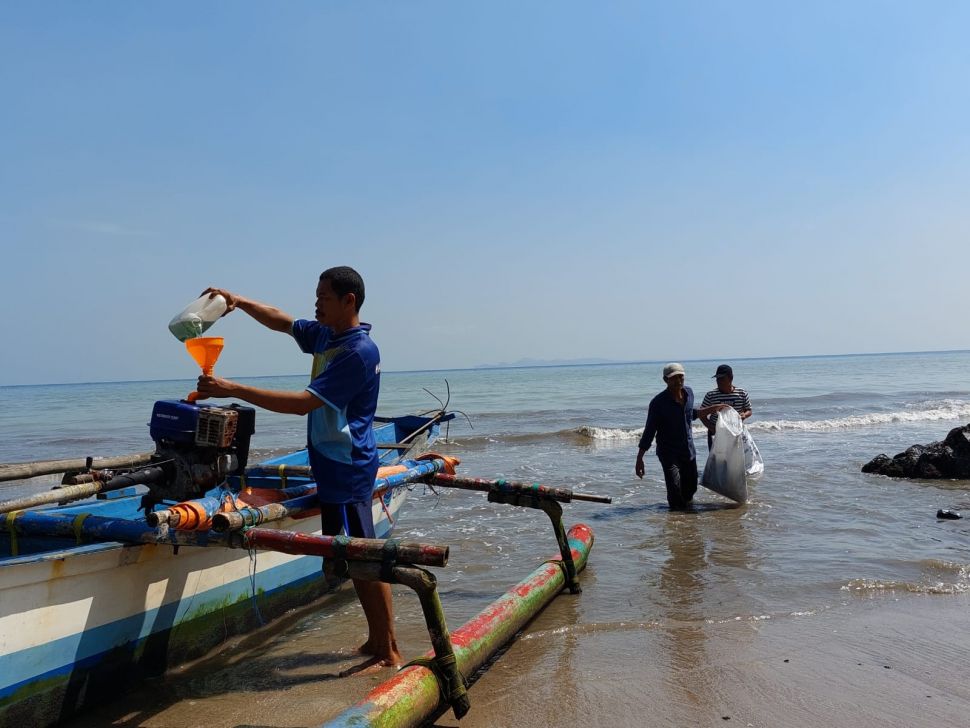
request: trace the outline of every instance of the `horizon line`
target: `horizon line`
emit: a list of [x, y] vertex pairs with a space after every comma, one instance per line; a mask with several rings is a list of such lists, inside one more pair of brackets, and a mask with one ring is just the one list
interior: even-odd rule
[[[569, 363], [568, 360], [561, 363], [537, 364], [481, 364], [469, 367], [460, 367], [432, 369], [389, 370], [381, 374], [406, 374], [439, 372], [490, 371], [497, 370], [609, 366], [643, 364], [657, 364], [671, 360], [664, 359], [649, 359], [645, 360], [609, 360], [592, 363]], [[748, 357], [709, 357], [680, 359], [684, 362], [705, 362], [725, 360], [736, 361], [757, 361], [838, 358], [843, 357], [962, 353], [970, 352], [970, 349], [948, 349], [944, 350], [869, 352]], [[166, 378], [164, 379], [141, 379], [7, 384], [0, 384], [0, 388], [64, 386], [74, 386], [100, 384], [117, 384], [191, 381], [192, 378]], [[255, 375], [236, 375], [232, 379], [265, 379], [286, 377], [305, 376], [305, 373], [287, 374]]]

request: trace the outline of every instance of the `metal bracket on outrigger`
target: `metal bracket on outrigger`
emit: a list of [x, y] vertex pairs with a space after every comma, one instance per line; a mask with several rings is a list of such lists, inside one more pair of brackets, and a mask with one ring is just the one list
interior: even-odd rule
[[327, 577], [347, 578], [406, 585], [417, 593], [435, 656], [411, 662], [428, 668], [436, 676], [441, 693], [459, 719], [467, 713], [470, 707], [466, 681], [458, 669], [454, 649], [437, 589], [436, 576], [419, 566], [446, 566], [450, 548], [441, 545], [405, 542], [394, 539], [367, 539], [342, 536], [320, 536], [269, 529], [252, 528], [239, 534], [242, 547], [267, 549], [294, 554], [323, 556]]
[[571, 593], [578, 594], [582, 591], [562, 520], [563, 511], [560, 503], [567, 503], [576, 500], [600, 503], [612, 503], [612, 497], [576, 492], [569, 489], [549, 487], [536, 483], [528, 483], [501, 479], [493, 480], [465, 477], [441, 473], [436, 473], [423, 480], [429, 485], [481, 491], [486, 491], [490, 502], [537, 509], [546, 513], [551, 520], [562, 559], [561, 563], [564, 571], [565, 579]]

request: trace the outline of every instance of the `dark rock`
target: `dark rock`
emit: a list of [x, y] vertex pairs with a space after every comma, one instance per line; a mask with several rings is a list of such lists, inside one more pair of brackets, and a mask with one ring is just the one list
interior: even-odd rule
[[964, 427], [955, 428], [949, 432], [947, 436], [944, 440], [944, 444], [950, 448], [957, 457], [970, 458], [970, 424]]
[[884, 454], [881, 454], [862, 467], [862, 472], [867, 473], [873, 473], [885, 475], [891, 477], [905, 477], [906, 473], [904, 468], [903, 461], [898, 461], [891, 458]]
[[970, 424], [952, 429], [943, 441], [931, 443], [927, 445], [914, 445], [890, 459], [886, 454], [880, 454], [862, 467], [862, 472], [879, 474], [891, 477], [897, 477], [931, 479], [970, 479]]

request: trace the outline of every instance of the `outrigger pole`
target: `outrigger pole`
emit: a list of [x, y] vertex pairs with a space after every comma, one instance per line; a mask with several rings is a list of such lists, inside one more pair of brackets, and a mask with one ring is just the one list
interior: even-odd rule
[[11, 555], [17, 555], [16, 535], [74, 538], [78, 545], [93, 542], [116, 542], [143, 544], [164, 544], [176, 546], [231, 546], [229, 536], [208, 531], [182, 531], [163, 526], [155, 528], [142, 521], [91, 515], [84, 513], [61, 513], [46, 511], [14, 511], [0, 516], [0, 528], [11, 532]]
[[[88, 498], [97, 494], [162, 480], [167, 476], [162, 466], [148, 466], [129, 473], [114, 474], [109, 471], [93, 471], [85, 474], [90, 480], [23, 497], [0, 502], [0, 514], [18, 511], [54, 503], [64, 503]], [[219, 532], [234, 530], [288, 517], [300, 517], [300, 513], [318, 506], [313, 482], [275, 490], [286, 500], [261, 506], [245, 506], [227, 513], [224, 519], [218, 512], [222, 504], [221, 497], [204, 497], [191, 501], [199, 504], [207, 517], [215, 517], [214, 529]], [[375, 493], [382, 493], [388, 489], [414, 482], [448, 467], [443, 459], [423, 461], [414, 467], [388, 477], [375, 479]], [[256, 466], [247, 470], [247, 475], [273, 475], [282, 479], [287, 475], [300, 478], [311, 477], [309, 466]], [[147, 513], [147, 519], [150, 526], [167, 525], [185, 527], [179, 511], [168, 508]], [[76, 465], [77, 461], [57, 461]]]
[[[545, 563], [451, 635], [457, 669], [461, 675], [472, 675], [499, 649], [510, 640], [566, 586], [566, 570], [561, 560], [553, 560]], [[433, 666], [426, 658], [412, 662], [391, 679], [377, 687], [361, 701], [327, 724], [325, 728], [403, 728], [422, 725], [440, 714], [447, 702]], [[585, 567], [594, 539], [592, 530], [584, 524], [578, 524], [569, 529], [568, 540], [572, 560], [579, 571]]]
[[[581, 588], [570, 552], [562, 519], [562, 508], [560, 504], [576, 500], [608, 504], [612, 502], [612, 497], [574, 491], [564, 488], [556, 488], [535, 483], [497, 479], [470, 478], [442, 472], [448, 465], [441, 459], [436, 458], [421, 463], [403, 472], [375, 481], [375, 494], [407, 483], [422, 482], [428, 485], [487, 492], [489, 502], [499, 503], [542, 510], [550, 518], [567, 575], [567, 585], [572, 593], [581, 593]], [[298, 518], [301, 510], [315, 507], [316, 503], [310, 496], [302, 499], [214, 514], [212, 521], [213, 530], [221, 532], [238, 530], [287, 517]], [[293, 476], [306, 476], [310, 472], [308, 466], [287, 467], [285, 472]], [[248, 469], [247, 474], [268, 474], [269, 470], [258, 466]]]
[[289, 554], [315, 556], [352, 561], [393, 562], [404, 565], [413, 565], [443, 567], [447, 565], [450, 550], [448, 546], [415, 542], [405, 542], [395, 539], [373, 539], [342, 536], [318, 535], [272, 529], [252, 528], [241, 534], [243, 547], [276, 551]]
[[482, 491], [487, 491], [489, 502], [499, 503], [542, 510], [550, 518], [560, 550], [567, 585], [572, 593], [577, 594], [582, 591], [578, 578], [578, 570], [575, 566], [562, 520], [562, 508], [560, 503], [581, 500], [600, 503], [612, 503], [612, 497], [581, 493], [576, 493], [566, 488], [553, 488], [535, 483], [501, 480], [490, 480], [462, 477], [444, 473], [437, 473], [425, 481], [432, 485]]
[[149, 463], [154, 455], [153, 451], [142, 453], [104, 458], [82, 458], [0, 464], [0, 481], [20, 480], [45, 475], [68, 472], [74, 470], [79, 471], [92, 468], [105, 469], [135, 467]]
[[407, 565], [445, 566], [449, 555], [448, 546], [395, 540], [349, 538], [345, 536], [317, 536], [267, 529], [251, 529], [243, 534], [233, 533], [221, 534], [206, 530], [176, 530], [165, 525], [155, 528], [143, 522], [84, 514], [69, 514], [40, 511], [19, 511], [0, 516], [0, 528], [23, 537], [59, 537], [74, 538], [78, 544], [97, 542], [112, 542], [203, 547], [258, 548], [275, 550], [287, 553], [315, 555], [347, 560], [379, 562], [391, 558], [396, 562]]
[[[236, 510], [259, 507], [238, 503], [239, 493], [227, 491], [219, 496], [209, 496], [182, 502], [163, 509], [148, 512], [145, 517], [149, 525], [156, 526], [167, 524], [173, 527], [186, 530], [203, 530], [212, 526], [212, 517], [229, 507]], [[308, 483], [279, 489], [269, 489], [280, 499], [275, 503], [284, 504], [294, 504], [299, 498], [301, 504], [312, 504], [308, 507], [318, 506], [316, 499], [316, 483]]]
[[[276, 503], [272, 503], [261, 506], [252, 506], [215, 514], [212, 519], [212, 529], [218, 532], [233, 531], [285, 518], [299, 518], [302, 511], [320, 507], [316, 495]], [[416, 465], [384, 478], [376, 478], [373, 493], [378, 496], [387, 490], [422, 480], [448, 467], [448, 463], [444, 459], [436, 458], [420, 462]], [[257, 466], [246, 471], [248, 476], [266, 474], [281, 475], [285, 473], [296, 476], [308, 476], [311, 470], [306, 466], [285, 467], [285, 470], [277, 471], [265, 466]]]
[[[160, 466], [151, 465], [132, 472], [111, 476], [106, 481], [94, 477], [89, 481], [60, 487], [47, 491], [6, 501], [0, 502], [0, 514], [53, 503], [63, 503], [87, 498], [102, 492], [108, 492], [151, 482], [164, 480], [166, 476], [165, 470]], [[59, 461], [57, 462], [72, 463], [76, 461]]]

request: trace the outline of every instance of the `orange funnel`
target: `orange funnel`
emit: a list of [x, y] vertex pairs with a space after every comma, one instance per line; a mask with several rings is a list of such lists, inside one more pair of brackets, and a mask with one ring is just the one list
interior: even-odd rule
[[[201, 368], [204, 375], [212, 376], [214, 368], [224, 346], [224, 337], [200, 337], [186, 340], [185, 344], [189, 353]], [[188, 395], [187, 400], [193, 403], [198, 397], [198, 392], [194, 391]]]

